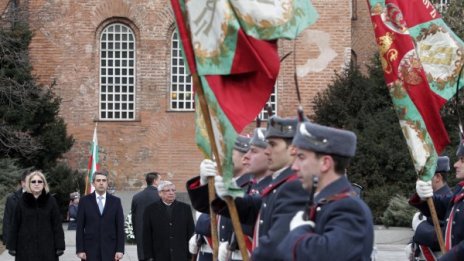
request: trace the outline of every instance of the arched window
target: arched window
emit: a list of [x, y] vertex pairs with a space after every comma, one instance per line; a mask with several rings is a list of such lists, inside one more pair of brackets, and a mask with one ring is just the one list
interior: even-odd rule
[[100, 41], [100, 120], [135, 120], [135, 39], [133, 31], [126, 25], [119, 23], [114, 23], [109, 25], [102, 31]]
[[178, 37], [177, 32], [174, 31], [172, 35], [171, 42], [171, 73], [170, 98], [170, 110], [177, 111], [192, 111], [195, 109], [194, 100], [192, 80], [190, 75], [188, 74], [186, 66], [183, 59], [183, 56]]

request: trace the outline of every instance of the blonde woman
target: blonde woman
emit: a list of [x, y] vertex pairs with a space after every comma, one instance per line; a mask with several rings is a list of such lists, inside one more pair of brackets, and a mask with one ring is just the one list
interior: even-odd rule
[[23, 195], [16, 208], [15, 217], [10, 232], [10, 236], [7, 245], [9, 253], [14, 256], [16, 261], [27, 261], [31, 260], [52, 261], [56, 261], [64, 252], [65, 247], [64, 236], [61, 217], [58, 206], [54, 198], [50, 195], [48, 184], [45, 177], [41, 171], [34, 171], [27, 176], [25, 187], [26, 191]]

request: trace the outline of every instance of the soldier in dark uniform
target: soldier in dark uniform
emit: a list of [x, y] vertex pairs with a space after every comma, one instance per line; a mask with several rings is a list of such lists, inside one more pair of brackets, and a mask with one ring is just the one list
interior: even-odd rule
[[[235, 202], [241, 223], [255, 225], [252, 248], [253, 250], [251, 260], [264, 260], [268, 261], [281, 260], [278, 256], [277, 247], [288, 232], [288, 224], [295, 213], [304, 207], [309, 196], [308, 192], [302, 188], [301, 183], [293, 172], [290, 167], [294, 159], [294, 149], [291, 144], [298, 123], [297, 119], [281, 118], [274, 116], [269, 119], [269, 123], [265, 135], [269, 145], [266, 150], [269, 155], [270, 162], [269, 169], [273, 171], [271, 184], [259, 195], [246, 195], [242, 198], [236, 198]], [[204, 197], [199, 196], [204, 188], [194, 187], [191, 179], [188, 183], [188, 191], [194, 208], [206, 210], [208, 208], [204, 204]], [[216, 175], [215, 182], [216, 190], [219, 197], [229, 196], [228, 192], [224, 188], [222, 177]], [[225, 202], [218, 198], [213, 204], [213, 208], [222, 215], [229, 215]], [[280, 200], [281, 194], [286, 194], [285, 200]]]
[[290, 223], [290, 231], [279, 246], [279, 254], [285, 260], [335, 260], [339, 261], [346, 260], [371, 260], [374, 236], [371, 210], [353, 191], [350, 183], [344, 174], [351, 158], [355, 155], [356, 145], [356, 135], [349, 131], [332, 128], [308, 122], [299, 125], [293, 144], [297, 149], [296, 159], [291, 168], [295, 170], [305, 189], [315, 194], [314, 203], [310, 202], [311, 207], [294, 215]]
[[416, 183], [416, 192], [410, 199], [409, 203], [419, 209], [425, 216], [430, 217], [430, 212], [426, 200], [426, 199], [432, 196], [437, 213], [438, 219], [445, 219], [446, 223], [444, 236], [446, 253], [438, 259], [442, 261], [455, 260], [464, 260], [464, 217], [461, 213], [464, 209], [464, 154], [464, 142], [461, 138], [461, 140], [456, 153], [458, 159], [454, 164], [456, 172], [456, 178], [460, 181], [451, 196], [441, 195], [434, 195], [431, 181], [427, 181], [418, 180]]
[[271, 183], [272, 179], [272, 172], [269, 168], [269, 161], [268, 144], [265, 138], [265, 128], [256, 128], [250, 141], [250, 148], [248, 152], [244, 155], [243, 160], [246, 171], [253, 176], [252, 183], [249, 188], [246, 194], [259, 194]]
[[[210, 223], [210, 219], [209, 214], [200, 213], [195, 227], [195, 233], [189, 241], [189, 249], [192, 254], [197, 254], [197, 261], [205, 261], [212, 260], [212, 243]], [[246, 171], [243, 165], [243, 156], [249, 149], [250, 138], [238, 135], [234, 144], [233, 157], [234, 168], [233, 173], [235, 182], [239, 187], [244, 188], [248, 187], [251, 182], [251, 176]], [[232, 224], [229, 218], [219, 216], [218, 219], [219, 226], [218, 227], [218, 234], [219, 243], [226, 244], [231, 237], [233, 230]], [[216, 172], [215, 167], [215, 163], [209, 160], [204, 160], [200, 167], [200, 173], [212, 171], [214, 176]], [[204, 178], [200, 181], [203, 185], [207, 183], [207, 175], [203, 174]]]
[[[434, 229], [432, 218], [428, 218], [419, 212], [417, 212], [414, 216], [412, 223], [414, 234], [412, 241], [407, 247], [407, 253], [410, 258], [409, 260], [428, 261], [436, 260], [437, 253], [433, 253], [441, 250], [440, 249], [436, 233]], [[440, 156], [437, 161], [437, 165], [434, 176], [432, 178], [432, 187], [434, 195], [451, 196], [452, 192], [446, 181], [448, 174], [450, 170], [449, 159], [447, 156]], [[445, 220], [440, 220], [440, 226], [444, 229], [446, 222]]]
[[[243, 164], [247, 173], [251, 174], [252, 180], [248, 186], [246, 194], [251, 195], [259, 195], [270, 183], [272, 179], [271, 174], [273, 173], [269, 169], [269, 156], [266, 151], [268, 145], [265, 139], [265, 128], [256, 128], [250, 141], [250, 148], [247, 153], [243, 156]], [[218, 261], [233, 261], [244, 260], [238, 247], [238, 243], [235, 237], [235, 233], [233, 232], [227, 244], [222, 244], [219, 250]], [[251, 253], [252, 240], [253, 234], [253, 225], [242, 225], [243, 231], [246, 237], [245, 240], [248, 252]], [[232, 224], [230, 224], [231, 228], [232, 231]]]

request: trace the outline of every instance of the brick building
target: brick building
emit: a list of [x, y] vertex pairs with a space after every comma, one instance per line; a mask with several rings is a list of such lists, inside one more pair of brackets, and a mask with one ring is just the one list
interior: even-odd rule
[[[0, 19], [9, 19], [17, 11], [27, 18], [34, 33], [30, 49], [30, 56], [34, 71], [41, 83], [48, 84], [56, 82], [55, 91], [62, 99], [61, 115], [66, 121], [69, 134], [73, 135], [76, 141], [71, 151], [64, 156], [72, 168], [86, 169], [89, 144], [92, 139], [94, 126], [97, 122], [101, 165], [111, 171], [119, 190], [140, 188], [143, 184], [143, 174], [152, 170], [158, 171], [176, 183], [179, 190], [183, 191], [186, 179], [198, 174], [202, 156], [194, 142], [194, 117], [191, 87], [179, 54], [173, 14], [168, 0], [102, 0], [86, 1], [64, 0], [0, 0]], [[293, 52], [281, 65], [281, 70], [276, 86], [274, 99], [277, 114], [281, 116], [293, 116], [296, 111], [296, 96], [293, 77], [295, 62], [305, 113], [311, 114], [311, 102], [314, 96], [331, 82], [336, 72], [340, 72], [353, 58], [361, 65], [368, 60], [375, 50], [373, 34], [365, 0], [312, 0], [320, 16], [316, 24], [308, 29], [295, 41], [280, 40], [279, 51], [281, 55]]]

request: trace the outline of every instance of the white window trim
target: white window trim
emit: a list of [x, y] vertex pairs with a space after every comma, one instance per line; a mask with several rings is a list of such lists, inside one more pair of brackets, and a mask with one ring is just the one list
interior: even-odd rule
[[[178, 34], [175, 30], [171, 36], [170, 61], [171, 70], [169, 84], [169, 110], [177, 112], [186, 112], [195, 111], [195, 101], [193, 89], [193, 84], [191, 76], [188, 73], [186, 64], [181, 54], [180, 41], [179, 37], [173, 37]], [[177, 57], [172, 56], [174, 51], [177, 51]], [[173, 87], [175, 83], [177, 88], [174, 92]], [[178, 47], [174, 48], [174, 42], [177, 42], [177, 46]], [[172, 81], [175, 76], [178, 82]], [[181, 60], [183, 61], [183, 66], [179, 65]], [[190, 91], [186, 91], [187, 87], [190, 87]], [[186, 108], [188, 104], [191, 104], [190, 108]], [[177, 106], [177, 108], [173, 107], [174, 102]], [[183, 103], [183, 107], [182, 109], [179, 105]], [[176, 60], [178, 64], [174, 64], [174, 60]], [[183, 69], [183, 73], [179, 73], [180, 70]], [[179, 81], [180, 78], [184, 79], [184, 81]], [[176, 100], [173, 99], [175, 94], [176, 96]], [[183, 86], [183, 91], [179, 90]], [[180, 97], [183, 93], [183, 98], [181, 99]], [[174, 68], [176, 68], [175, 73]]]
[[[136, 118], [136, 39], [133, 30], [127, 25], [120, 23], [111, 23], [104, 28], [100, 35], [99, 50], [100, 50], [99, 59], [99, 113], [98, 118], [102, 121], [134, 121]], [[113, 27], [120, 26], [127, 29], [126, 36], [132, 35], [133, 41], [128, 38], [124, 41], [120, 38], [119, 42], [113, 39], [110, 43], [108, 40], [103, 40], [104, 36], [108, 37], [108, 31], [110, 27]], [[119, 57], [120, 58], [113, 57], [110, 59], [107, 57], [103, 58], [101, 54], [105, 51], [108, 53], [113, 50], [118, 50], [115, 46], [117, 43], [121, 44], [119, 50], [123, 50], [121, 45], [127, 42], [127, 53], [132, 52], [134, 57], [130, 58], [129, 55], [125, 58]], [[126, 73], [125, 75], [121, 73], [117, 74], [114, 71], [116, 70], [132, 70], [132, 74]], [[120, 83], [118, 92], [116, 92], [115, 82], [117, 78]], [[106, 113], [106, 117], [102, 117], [102, 112], [112, 113], [112, 117], [108, 117]], [[112, 102], [108, 102], [108, 95], [113, 95]], [[107, 85], [110, 78], [113, 82], [112, 86]], [[107, 95], [106, 101], [102, 101], [102, 95]], [[109, 75], [107, 70], [113, 70], [113, 74]], [[108, 44], [113, 43], [113, 48], [108, 48]], [[117, 95], [119, 98], [119, 102], [114, 102]], [[129, 96], [133, 95], [132, 102], [129, 101]], [[106, 43], [105, 49], [101, 48], [103, 43]], [[129, 44], [133, 44], [133, 49], [129, 49]], [[106, 91], [102, 92], [103, 86], [107, 87]], [[104, 84], [102, 80], [106, 75], [106, 81]], [[114, 117], [116, 113], [119, 113], [119, 118]], [[111, 66], [107, 65], [109, 61], [113, 62]], [[111, 93], [108, 89], [108, 87], [113, 87]], [[123, 96], [125, 95], [126, 102], [123, 102]], [[126, 117], [121, 116], [124, 112], [126, 113]], [[127, 65], [121, 65], [125, 60]], [[130, 104], [132, 104], [132, 109], [128, 109]], [[105, 62], [105, 66], [101, 65], [104, 60]], [[119, 66], [114, 65], [119, 61]], [[126, 92], [121, 91], [126, 87]], [[114, 108], [119, 104], [119, 109]], [[105, 75], [101, 74], [105, 69]], [[127, 80], [125, 84], [123, 84], [123, 80]], [[129, 92], [131, 86], [133, 91]], [[132, 83], [130, 83], [130, 78], [132, 78]], [[122, 37], [123, 33], [118, 34]], [[105, 109], [102, 108], [105, 103]], [[108, 109], [111, 105], [112, 109]], [[113, 36], [118, 35], [113, 33]], [[130, 64], [132, 61], [132, 67]], [[123, 109], [124, 105], [126, 109]]]

